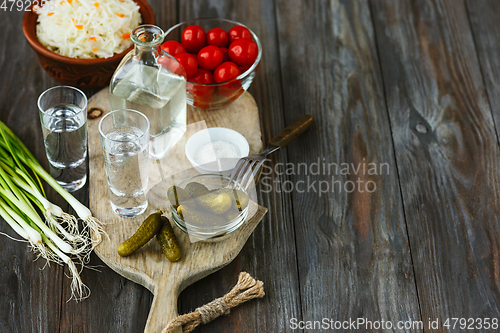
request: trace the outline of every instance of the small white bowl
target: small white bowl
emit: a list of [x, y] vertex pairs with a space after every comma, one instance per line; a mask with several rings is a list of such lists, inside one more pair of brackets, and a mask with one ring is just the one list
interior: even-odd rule
[[[214, 127], [212, 128], [204, 129], [192, 135], [188, 140], [185, 147], [185, 152], [188, 159], [195, 169], [202, 174], [209, 174], [218, 173], [225, 176], [230, 176], [231, 172], [240, 158], [248, 156], [249, 152], [249, 145], [245, 137], [238, 132], [231, 129], [219, 127]], [[196, 155], [201, 146], [215, 141], [225, 141], [233, 144], [238, 147], [240, 154], [237, 158], [226, 158], [208, 163], [204, 164], [199, 164], [196, 160]]]

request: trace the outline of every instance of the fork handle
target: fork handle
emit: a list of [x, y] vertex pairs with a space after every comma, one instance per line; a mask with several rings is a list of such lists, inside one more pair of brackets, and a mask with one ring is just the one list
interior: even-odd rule
[[313, 119], [312, 115], [303, 115], [296, 120], [291, 124], [283, 130], [272, 139], [268, 142], [268, 147], [273, 148], [279, 148], [280, 150], [291, 142], [295, 139], [312, 125]]

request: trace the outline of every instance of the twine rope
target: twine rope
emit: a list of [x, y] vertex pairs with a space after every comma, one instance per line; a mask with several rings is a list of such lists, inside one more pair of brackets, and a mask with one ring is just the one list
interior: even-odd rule
[[242, 271], [239, 275], [237, 284], [226, 295], [198, 308], [193, 312], [179, 316], [171, 320], [169, 324], [163, 329], [161, 333], [172, 333], [178, 327], [183, 327], [182, 333], [189, 333], [202, 323], [206, 324], [211, 321], [222, 315], [229, 314], [231, 309], [245, 302], [255, 298], [261, 298], [265, 295], [262, 281], [256, 280], [247, 273]]

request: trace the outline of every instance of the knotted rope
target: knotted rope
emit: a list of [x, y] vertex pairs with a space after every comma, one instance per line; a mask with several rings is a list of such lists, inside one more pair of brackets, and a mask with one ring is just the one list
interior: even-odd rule
[[237, 284], [233, 287], [231, 291], [224, 296], [213, 301], [203, 306], [188, 314], [181, 315], [175, 318], [163, 329], [161, 333], [169, 333], [173, 332], [175, 328], [184, 326], [182, 332], [187, 333], [192, 331], [201, 323], [205, 324], [224, 314], [229, 314], [231, 309], [245, 302], [255, 298], [261, 298], [265, 295], [262, 281], [255, 280], [247, 272], [241, 272], [239, 275]]

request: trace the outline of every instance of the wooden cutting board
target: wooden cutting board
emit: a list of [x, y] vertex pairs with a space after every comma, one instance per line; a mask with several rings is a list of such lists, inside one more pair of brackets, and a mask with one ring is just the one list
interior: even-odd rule
[[174, 225], [174, 230], [183, 253], [181, 259], [174, 263], [165, 258], [158, 244], [154, 239], [131, 256], [123, 258], [118, 255], [116, 250], [118, 246], [135, 232], [147, 215], [160, 209], [170, 218], [170, 213], [166, 191], [175, 179], [185, 178], [196, 173], [185, 156], [184, 149], [186, 140], [198, 130], [208, 127], [226, 127], [239, 131], [250, 143], [250, 154], [260, 152], [262, 145], [258, 109], [253, 98], [249, 93], [245, 94], [227, 108], [214, 111], [202, 111], [188, 106], [188, 128], [185, 135], [165, 158], [160, 161], [160, 166], [163, 173], [163, 181], [156, 161], [150, 161], [150, 182], [148, 194], [149, 206], [145, 213], [135, 218], [122, 218], [112, 212], [108, 197], [108, 189], [98, 128], [99, 121], [109, 110], [109, 98], [108, 89], [103, 89], [89, 100], [88, 114], [89, 164], [89, 173], [90, 209], [95, 216], [105, 223], [105, 230], [109, 236], [95, 250], [96, 254], [111, 268], [121, 275], [149, 289], [155, 295], [146, 325], [145, 333], [160, 333], [169, 321], [177, 315], [177, 298], [181, 291], [191, 284], [220, 269], [229, 263], [236, 257], [255, 228], [268, 210], [252, 202], [249, 208], [249, 217], [239, 229], [232, 233], [215, 240], [191, 243], [187, 235]]

